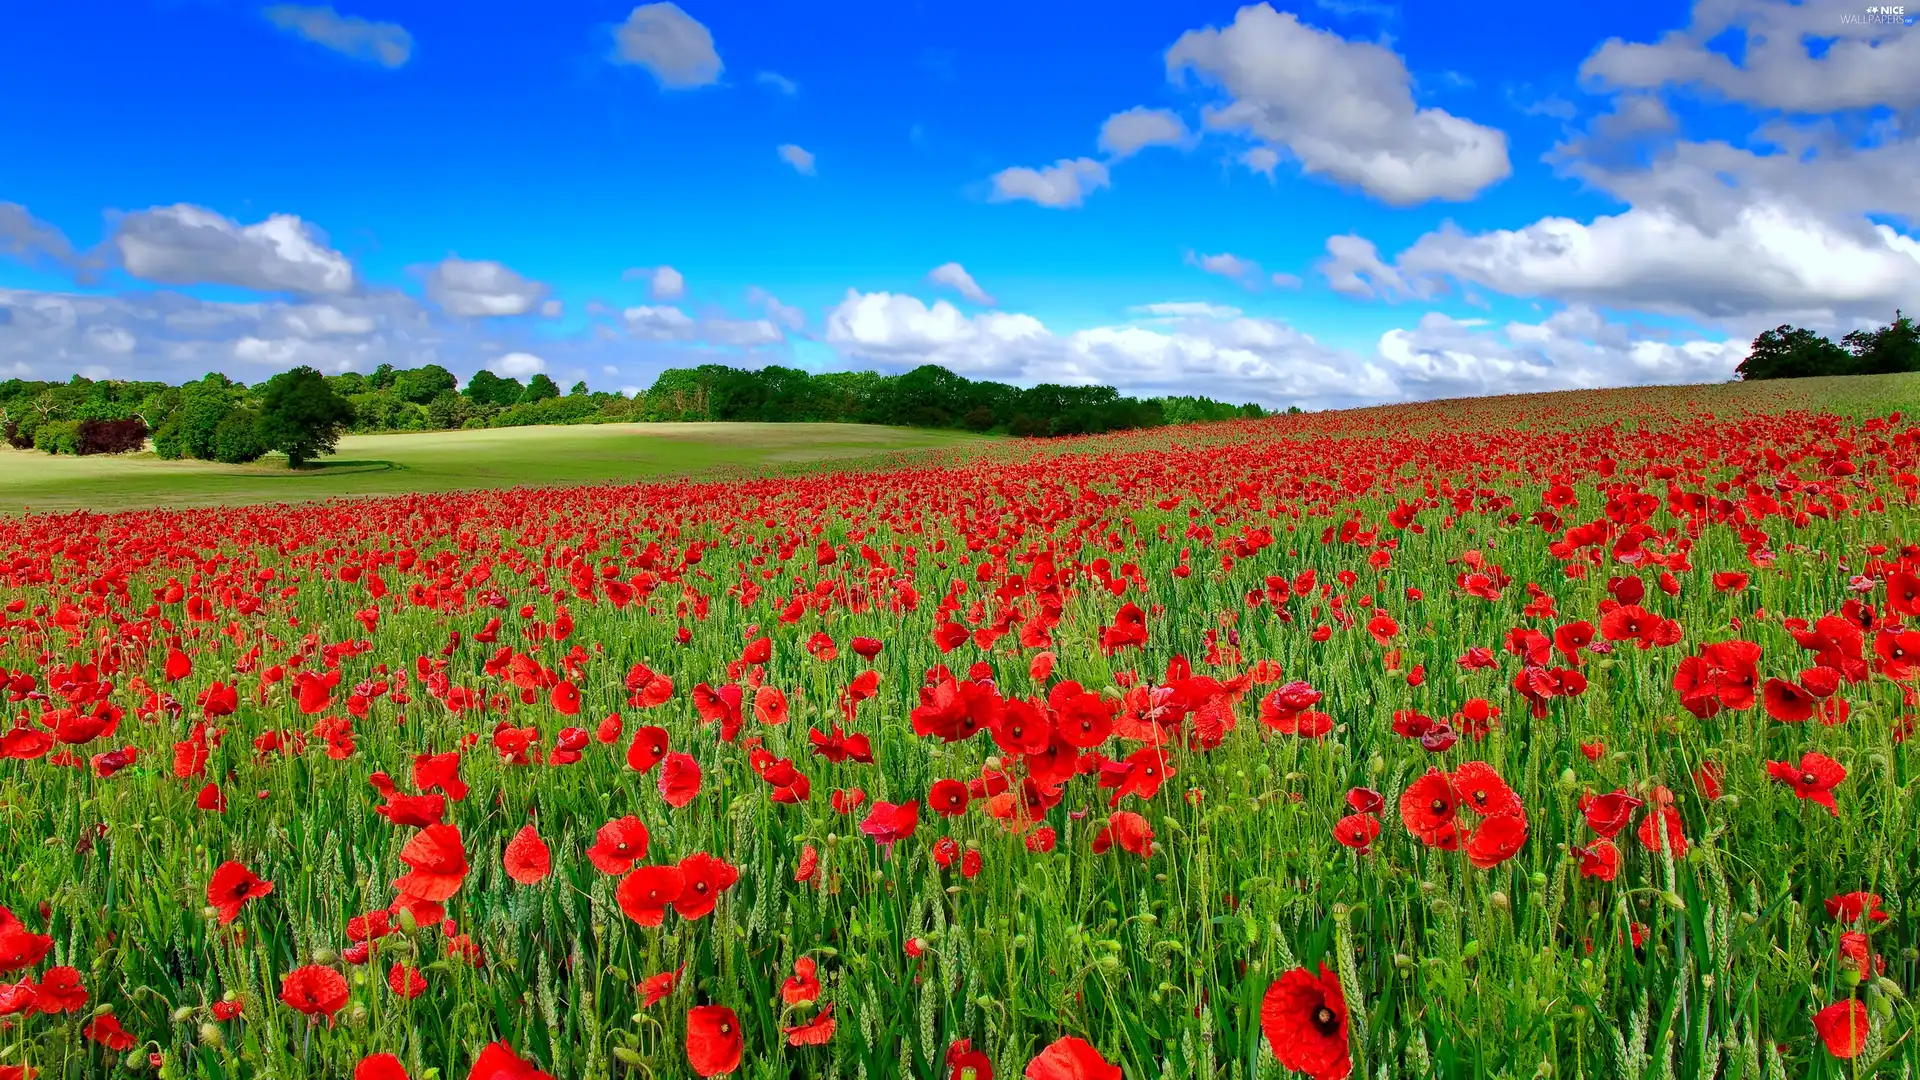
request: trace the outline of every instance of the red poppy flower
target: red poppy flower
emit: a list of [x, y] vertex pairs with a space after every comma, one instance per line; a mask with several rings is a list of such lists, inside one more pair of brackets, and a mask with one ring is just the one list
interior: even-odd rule
[[1341, 818], [1335, 825], [1334, 835], [1337, 842], [1354, 850], [1363, 855], [1368, 854], [1372, 843], [1381, 830], [1381, 824], [1375, 815], [1367, 813], [1354, 813]]
[[1480, 761], [1471, 761], [1462, 764], [1451, 776], [1452, 785], [1463, 806], [1484, 816], [1521, 813], [1520, 799], [1491, 765]]
[[1262, 1030], [1279, 1063], [1291, 1071], [1304, 1073], [1316, 1080], [1341, 1080], [1352, 1071], [1348, 1045], [1348, 1014], [1339, 978], [1322, 963], [1317, 977], [1305, 968], [1291, 969], [1270, 985], [1263, 999], [1260, 1020]]
[[1621, 857], [1618, 849], [1610, 839], [1602, 838], [1585, 847], [1575, 847], [1570, 850], [1580, 862], [1580, 869], [1583, 876], [1609, 882], [1616, 879]]
[[964, 814], [970, 801], [966, 783], [951, 779], [941, 779], [933, 784], [928, 795], [927, 806], [942, 815], [952, 817]]
[[274, 887], [272, 882], [261, 879], [241, 863], [229, 860], [216, 868], [207, 888], [207, 903], [219, 910], [219, 925], [229, 925], [237, 919], [244, 905], [253, 898], [271, 894]]
[[1622, 789], [1597, 796], [1583, 794], [1579, 805], [1589, 827], [1603, 838], [1611, 838], [1627, 827], [1631, 822], [1633, 812], [1643, 804], [1642, 800], [1628, 794]]
[[737, 1016], [731, 1008], [718, 1005], [704, 1005], [690, 1009], [687, 1016], [686, 1051], [690, 1067], [701, 1077], [710, 1077], [730, 1073], [737, 1069], [742, 1059], [743, 1041]]
[[363, 1059], [357, 1064], [353, 1074], [353, 1080], [410, 1080], [401, 1062], [393, 1053], [375, 1053]]
[[428, 983], [424, 976], [418, 969], [406, 966], [396, 961], [389, 970], [387, 981], [390, 990], [398, 996], [407, 999], [416, 998], [427, 989]]
[[1400, 799], [1400, 812], [1403, 823], [1412, 834], [1424, 844], [1448, 850], [1456, 849], [1460, 840], [1455, 816], [1459, 798], [1450, 777], [1437, 769], [1429, 768], [1427, 772], [1408, 787]]
[[640, 866], [622, 879], [615, 892], [616, 903], [628, 917], [640, 926], [660, 926], [664, 921], [666, 910], [682, 893], [686, 882], [681, 871], [677, 866]]
[[603, 873], [612, 876], [624, 874], [638, 861], [645, 857], [649, 844], [649, 830], [636, 816], [628, 815], [608, 822], [597, 830], [595, 844], [587, 850], [588, 860]]
[[550, 1074], [540, 1070], [532, 1063], [521, 1059], [505, 1042], [494, 1042], [485, 1047], [476, 1059], [466, 1080], [555, 1080]]
[[420, 827], [440, 823], [444, 818], [446, 811], [446, 797], [440, 794], [410, 795], [397, 792], [388, 795], [385, 804], [375, 808], [376, 812], [385, 817], [395, 826]]
[[1143, 859], [1149, 858], [1152, 853], [1153, 832], [1143, 817], [1138, 814], [1126, 811], [1117, 811], [1110, 815], [1107, 824], [1093, 837], [1092, 848], [1094, 854], [1102, 854], [1116, 846]]
[[80, 972], [71, 966], [60, 965], [48, 968], [36, 990], [35, 1011], [48, 1015], [79, 1011], [86, 1006], [89, 995], [82, 982]]
[[861, 830], [878, 845], [888, 846], [912, 836], [917, 827], [920, 804], [916, 800], [897, 805], [877, 800], [861, 825]]
[[309, 1016], [324, 1015], [331, 1024], [334, 1015], [348, 1003], [350, 992], [347, 980], [337, 971], [332, 968], [319, 965], [307, 965], [288, 972], [283, 978], [279, 1000], [297, 1011]]
[[662, 798], [668, 805], [677, 808], [684, 808], [698, 795], [701, 788], [702, 774], [699, 764], [691, 755], [680, 752], [671, 752], [665, 757], [657, 787]]
[[1702, 796], [1710, 801], [1717, 800], [1722, 796], [1724, 773], [1722, 769], [1716, 762], [1706, 761], [1694, 770], [1693, 778]]
[[550, 850], [533, 825], [526, 825], [506, 845], [503, 857], [504, 870], [511, 879], [522, 884], [534, 884], [546, 878], [553, 869]]
[[[1885, 959], [1873, 951], [1870, 939], [1867, 934], [1857, 931], [1845, 931], [1840, 936], [1837, 950], [1840, 957], [1856, 964], [1863, 979], [1885, 972]], [[45, 995], [44, 982], [41, 993]]]
[[811, 880], [817, 871], [819, 858], [817, 849], [813, 844], [807, 844], [803, 848], [797, 861], [794, 877], [795, 882], [806, 882]]
[[1689, 844], [1684, 834], [1684, 821], [1677, 808], [1665, 804], [1653, 806], [1643, 818], [1637, 832], [1638, 839], [1648, 851], [1657, 852], [1661, 849], [1661, 836], [1663, 831], [1674, 860], [1684, 859]]
[[946, 1059], [949, 1080], [994, 1080], [994, 1071], [990, 1061], [984, 1053], [974, 1050], [969, 1039], [959, 1039], [952, 1043], [947, 1050]]
[[394, 882], [395, 888], [401, 893], [424, 900], [436, 902], [445, 900], [459, 890], [469, 869], [460, 832], [456, 826], [444, 824], [429, 825], [415, 835], [402, 850], [400, 858], [412, 870]]
[[656, 974], [647, 978], [636, 988], [643, 998], [643, 1006], [650, 1007], [671, 994], [679, 983], [683, 968]]
[[1803, 754], [1797, 766], [1783, 761], [1767, 761], [1767, 770], [1772, 780], [1791, 786], [1798, 798], [1814, 802], [1824, 807], [1835, 817], [1840, 816], [1832, 790], [1847, 777], [1847, 770], [1838, 762], [1826, 755], [1811, 751]]
[[1813, 1019], [1815, 1027], [1829, 1053], [1836, 1058], [1844, 1060], [1855, 1058], [1864, 1050], [1870, 1030], [1870, 1017], [1865, 1004], [1855, 999], [1846, 999], [1829, 1005], [1818, 1012]]
[[830, 1043], [837, 1026], [836, 1022], [832, 1014], [833, 1007], [830, 1002], [813, 1019], [781, 1029], [786, 1033], [789, 1046], [818, 1046]]
[[82, 1036], [117, 1053], [126, 1051], [134, 1045], [135, 1040], [133, 1035], [125, 1030], [114, 1013], [105, 1013], [90, 1020], [82, 1029]]
[[1121, 1068], [1107, 1062], [1091, 1044], [1077, 1037], [1065, 1036], [1050, 1044], [1031, 1060], [1024, 1071], [1025, 1080], [1124, 1080]]
[[1527, 837], [1528, 825], [1524, 814], [1517, 812], [1504, 812], [1489, 816], [1474, 830], [1467, 843], [1466, 852], [1472, 864], [1481, 869], [1489, 869], [1500, 864], [1519, 852]]
[[36, 934], [30, 930], [5, 907], [0, 907], [0, 973], [36, 966], [54, 946], [54, 940], [45, 934]]
[[1863, 918], [1876, 923], [1887, 921], [1891, 917], [1881, 908], [1882, 897], [1876, 893], [1856, 891], [1830, 897], [1823, 903], [1830, 918], [1847, 925], [1859, 924]]
[[569, 681], [562, 681], [552, 687], [549, 697], [550, 704], [555, 710], [566, 716], [573, 716], [579, 713], [582, 700], [579, 688]]
[[1048, 693], [1048, 707], [1052, 714], [1054, 731], [1062, 741], [1075, 749], [1089, 749], [1105, 741], [1111, 733], [1116, 704], [1101, 695], [1085, 691], [1078, 682], [1066, 681], [1055, 685]]
[[22, 979], [18, 984], [0, 984], [0, 1018], [26, 1014], [34, 1011], [37, 1001], [37, 990], [30, 977]]
[[665, 729], [657, 726], [643, 726], [636, 731], [626, 754], [626, 763], [628, 767], [644, 775], [663, 760], [669, 752], [669, 735]]
[[720, 896], [739, 880], [738, 870], [728, 863], [705, 852], [696, 852], [680, 860], [678, 867], [682, 876], [682, 889], [672, 902], [675, 909], [683, 919], [698, 919], [712, 913]]
[[772, 686], [763, 685], [756, 690], [753, 706], [754, 717], [762, 724], [778, 726], [787, 723], [789, 718], [789, 707], [787, 698], [784, 692]]
[[819, 999], [822, 987], [817, 975], [817, 963], [811, 956], [803, 956], [795, 960], [794, 974], [785, 980], [781, 991], [782, 999], [788, 1006], [809, 1004]]
[[1766, 712], [1773, 718], [1784, 722], [1799, 723], [1811, 718], [1816, 704], [1814, 696], [1799, 685], [1776, 678], [1768, 678], [1764, 684], [1763, 693]]
[[459, 754], [456, 750], [435, 755], [422, 754], [416, 757], [413, 766], [413, 778], [416, 786], [423, 791], [437, 789], [445, 792], [446, 796], [456, 802], [463, 801], [468, 793], [468, 785], [459, 777]]
[[1355, 787], [1348, 790], [1345, 797], [1346, 804], [1352, 812], [1360, 814], [1379, 814], [1385, 807], [1385, 799], [1378, 791], [1365, 787]]

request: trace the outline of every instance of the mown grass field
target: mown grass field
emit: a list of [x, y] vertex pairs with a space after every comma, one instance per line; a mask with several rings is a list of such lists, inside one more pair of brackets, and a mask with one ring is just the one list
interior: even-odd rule
[[0, 1080], [111, 1075], [316, 1080], [664, 1080], [732, 1075], [760, 1080], [1195, 1080], [1509, 1078], [1912, 1080], [1920, 1048], [1920, 433], [1904, 378], [1579, 393], [1417, 405], [1051, 442], [994, 441], [892, 467], [248, 506], [0, 518], [0, 907]]
[[0, 512], [85, 509], [105, 511], [145, 507], [221, 505], [535, 485], [622, 482], [669, 476], [739, 470], [752, 473], [799, 465], [969, 444], [982, 440], [964, 433], [855, 425], [686, 423], [556, 426], [349, 436], [341, 440], [338, 453], [310, 469], [291, 471], [277, 455], [245, 467], [197, 461], [162, 461], [150, 454], [77, 458], [0, 448]]

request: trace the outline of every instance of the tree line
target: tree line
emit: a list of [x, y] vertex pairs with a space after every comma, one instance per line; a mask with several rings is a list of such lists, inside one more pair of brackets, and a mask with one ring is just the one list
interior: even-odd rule
[[1018, 436], [1065, 436], [1178, 424], [1261, 417], [1268, 413], [1258, 404], [1233, 405], [1194, 395], [1138, 399], [1122, 395], [1112, 387], [1043, 385], [1027, 388], [968, 378], [931, 364], [897, 375], [862, 372], [814, 373], [776, 365], [752, 370], [713, 365], [664, 371], [640, 400], [641, 419], [652, 421], [842, 422], [1009, 433]]
[[461, 386], [456, 375], [435, 363], [405, 370], [383, 365], [368, 374], [324, 375], [310, 367], [295, 368], [251, 387], [216, 372], [178, 386], [160, 382], [91, 379], [78, 375], [63, 383], [12, 379], [0, 383], [0, 433], [12, 447], [58, 454], [126, 453], [151, 447], [159, 458], [247, 463], [277, 451], [295, 467], [333, 451], [340, 434], [634, 421], [829, 421], [959, 429], [1030, 436], [1068, 435], [1266, 415], [1259, 405], [1234, 406], [1202, 397], [1130, 398], [1109, 387], [1015, 386], [971, 380], [930, 364], [898, 376], [866, 372], [818, 374], [776, 366], [753, 371], [714, 365], [665, 371], [650, 390], [637, 396], [592, 391], [581, 381], [564, 394], [550, 376], [537, 372], [525, 382], [482, 369]]
[[1851, 331], [1837, 343], [1808, 329], [1785, 324], [1760, 334], [1753, 342], [1749, 354], [1736, 370], [1743, 380], [1882, 374], [1920, 371], [1920, 327], [1898, 310], [1893, 321], [1872, 331]]

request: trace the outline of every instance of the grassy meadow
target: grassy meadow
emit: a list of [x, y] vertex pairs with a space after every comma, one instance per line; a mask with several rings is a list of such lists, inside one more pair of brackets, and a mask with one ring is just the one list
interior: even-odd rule
[[0, 448], [0, 513], [223, 505], [535, 485], [613, 483], [701, 473], [754, 472], [976, 443], [982, 438], [956, 432], [840, 424], [663, 423], [548, 426], [346, 436], [335, 454], [313, 467], [293, 472], [277, 455], [250, 465], [225, 465], [197, 460], [163, 461], [150, 454], [74, 457]]

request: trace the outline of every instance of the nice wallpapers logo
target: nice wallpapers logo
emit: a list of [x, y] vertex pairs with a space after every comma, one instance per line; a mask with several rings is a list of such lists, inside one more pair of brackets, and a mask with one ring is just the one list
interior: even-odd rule
[[1843, 24], [1866, 25], [1888, 25], [1903, 26], [1910, 25], [1911, 20], [1903, 5], [1882, 6], [1869, 6], [1863, 12], [1841, 14], [1841, 20]]

